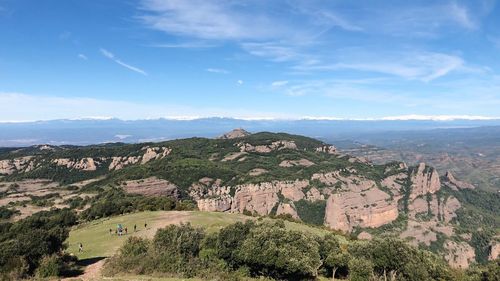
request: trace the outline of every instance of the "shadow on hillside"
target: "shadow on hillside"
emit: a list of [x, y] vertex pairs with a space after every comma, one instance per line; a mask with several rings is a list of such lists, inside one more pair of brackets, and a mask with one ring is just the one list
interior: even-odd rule
[[107, 257], [96, 257], [92, 258], [82, 259], [75, 262], [74, 266], [64, 269], [62, 273], [61, 274], [62, 277], [68, 278], [72, 278], [77, 277], [83, 274], [86, 267], [93, 264], [98, 262], [106, 258]]
[[105, 259], [107, 257], [92, 257], [94, 258], [90, 258], [78, 260], [76, 264], [80, 266], [84, 266], [85, 267], [100, 261], [101, 260]]

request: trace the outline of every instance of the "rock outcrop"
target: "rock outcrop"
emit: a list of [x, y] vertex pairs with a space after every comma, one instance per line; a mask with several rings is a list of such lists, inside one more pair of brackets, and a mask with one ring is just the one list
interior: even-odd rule
[[[489, 246], [489, 255], [488, 259], [491, 261], [492, 260], [496, 260], [500, 255], [500, 242], [498, 241], [492, 241], [490, 245]], [[497, 239], [499, 239], [498, 236]]]
[[27, 172], [33, 169], [34, 167], [34, 162], [31, 160], [35, 157], [29, 156], [24, 156], [26, 157], [22, 157], [6, 160], [0, 160], [0, 174], [5, 174], [9, 175], [16, 172]]
[[128, 157], [112, 157], [111, 160], [112, 160], [108, 168], [110, 170], [119, 170], [126, 166], [138, 163], [140, 159], [140, 157], [136, 156], [132, 156]]
[[447, 171], [445, 175], [445, 184], [454, 190], [465, 189], [475, 189], [475, 186], [469, 183], [462, 181], [456, 179], [451, 171]]
[[437, 171], [434, 169], [425, 165], [425, 163], [420, 163], [417, 169], [412, 172], [411, 179], [412, 184], [411, 189], [410, 199], [413, 200], [417, 197], [429, 193], [433, 194], [439, 190], [441, 186], [441, 183]]
[[165, 157], [170, 154], [172, 150], [170, 148], [166, 147], [151, 147], [147, 146], [142, 148], [145, 152], [142, 157], [141, 164], [144, 164], [152, 160], [160, 159]]
[[242, 142], [237, 144], [237, 145], [240, 149], [241, 152], [250, 152], [265, 153], [269, 153], [273, 151], [287, 149], [291, 149], [296, 150], [297, 146], [294, 141], [289, 141], [282, 140], [278, 141], [275, 141], [268, 145], [257, 145], [255, 146], [248, 143], [244, 143]]
[[318, 153], [319, 152], [330, 154], [337, 154], [337, 150], [335, 146], [331, 145], [326, 145], [315, 148]]
[[354, 226], [367, 227], [377, 227], [394, 221], [398, 216], [398, 212], [397, 203], [390, 199], [390, 195], [377, 188], [371, 188], [357, 191], [349, 191], [333, 194], [328, 198], [325, 213], [325, 222], [329, 227], [347, 232], [352, 230]]
[[251, 133], [241, 128], [237, 128], [218, 137], [218, 139], [233, 139], [245, 137], [251, 135]]
[[59, 166], [64, 166], [69, 169], [73, 169], [85, 171], [95, 171], [97, 168], [97, 161], [90, 157], [85, 157], [87, 158], [77, 159], [73, 160], [73, 159], [66, 158], [62, 158], [54, 159], [53, 162], [54, 163]]
[[276, 213], [276, 215], [290, 215], [295, 219], [300, 219], [293, 203], [280, 203], [278, 206]]
[[125, 192], [135, 194], [140, 194], [146, 196], [168, 196], [176, 198], [178, 197], [178, 187], [172, 183], [166, 180], [159, 179], [155, 177], [146, 178], [146, 179], [126, 181], [122, 185]]
[[373, 237], [372, 236], [370, 233], [364, 231], [360, 233], [359, 233], [357, 237], [360, 240], [372, 240]]
[[464, 242], [457, 242], [448, 240], [444, 243], [444, 247], [446, 252], [444, 257], [452, 267], [459, 268], [468, 268], [469, 264], [475, 261], [475, 253], [474, 248], [469, 245], [468, 243]]
[[284, 160], [278, 165], [281, 167], [286, 167], [303, 166], [308, 167], [314, 165], [315, 163], [307, 159], [302, 159], [298, 160]]

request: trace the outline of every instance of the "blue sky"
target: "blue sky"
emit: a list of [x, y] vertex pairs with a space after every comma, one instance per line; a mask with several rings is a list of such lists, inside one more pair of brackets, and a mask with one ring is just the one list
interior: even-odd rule
[[375, 1], [257, 0], [253, 1], [223, 0], [108, 0], [102, 1], [72, 0], [0, 0], [0, 121], [15, 121], [69, 118], [114, 117], [125, 119], [222, 116], [246, 118], [378, 118], [399, 116], [421, 118], [436, 116], [500, 117], [500, 6], [494, 1]]

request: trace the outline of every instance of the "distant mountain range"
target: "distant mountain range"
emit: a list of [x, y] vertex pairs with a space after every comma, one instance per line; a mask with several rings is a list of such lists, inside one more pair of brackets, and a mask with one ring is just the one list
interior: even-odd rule
[[7, 147], [29, 146], [39, 144], [48, 144], [59, 145], [70, 144], [83, 145], [100, 143], [117, 142], [134, 143], [138, 142], [159, 141], [197, 136], [202, 137], [216, 137], [234, 128], [243, 128], [248, 131], [253, 132], [263, 131], [282, 132], [305, 135], [327, 141], [345, 139], [354, 139], [353, 136], [392, 131], [410, 131], [452, 128], [466, 128], [488, 126], [500, 126], [500, 119], [474, 119], [434, 118], [418, 120], [414, 119], [404, 120], [341, 120], [319, 119], [286, 120], [278, 119], [247, 120], [228, 118], [202, 118], [188, 120], [164, 119], [127, 121], [118, 119], [97, 119], [63, 120], [0, 123], [0, 146]]

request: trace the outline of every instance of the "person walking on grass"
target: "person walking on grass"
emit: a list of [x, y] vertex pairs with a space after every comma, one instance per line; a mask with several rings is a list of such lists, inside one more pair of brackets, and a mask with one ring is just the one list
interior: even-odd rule
[[145, 221], [144, 226], [145, 230], [147, 227], [147, 223]]
[[81, 243], [79, 243], [79, 252], [83, 252], [83, 244]]
[[135, 233], [137, 229], [137, 225], [135, 224], [134, 224], [134, 231]]
[[126, 226], [124, 230], [125, 230], [125, 235], [129, 234], [128, 233], [128, 228]]
[[109, 234], [112, 235], [112, 229], [110, 227], [109, 232]]

